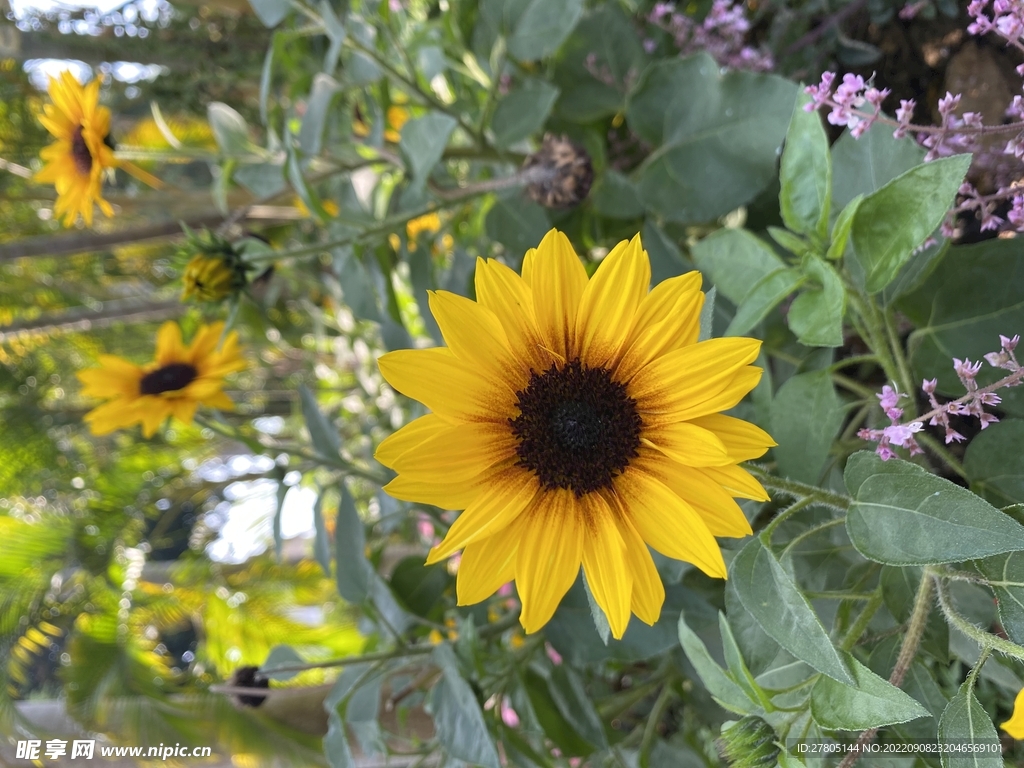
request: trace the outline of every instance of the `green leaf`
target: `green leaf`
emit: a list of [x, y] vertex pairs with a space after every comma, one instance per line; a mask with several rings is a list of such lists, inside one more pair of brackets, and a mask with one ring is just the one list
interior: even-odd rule
[[552, 696], [547, 680], [533, 669], [527, 668], [524, 674], [524, 686], [531, 706], [546, 736], [567, 756], [586, 756], [594, 753], [594, 747], [579, 735], [561, 713]]
[[824, 674], [842, 683], [854, 685], [855, 681], [810, 605], [790, 576], [781, 566], [771, 551], [764, 547], [759, 537], [754, 537], [731, 562], [729, 574], [740, 602], [767, 634], [793, 655]]
[[322, 73], [314, 75], [312, 89], [308, 99], [298, 138], [299, 146], [303, 153], [309, 156], [320, 154], [323, 131], [334, 99], [341, 89], [340, 85], [332, 76]]
[[808, 95], [801, 93], [797, 98], [786, 136], [780, 171], [780, 210], [785, 225], [794, 232], [815, 236], [824, 242], [828, 234], [832, 179], [831, 159], [828, 140], [818, 111], [805, 111], [804, 104], [811, 102]]
[[[885, 605], [894, 618], [899, 622], [905, 622], [910, 619], [922, 576], [922, 568], [915, 566], [884, 566], [881, 570], [879, 583]], [[921, 649], [944, 663], [948, 663], [949, 655], [949, 626], [939, 611], [929, 611], [924, 635], [921, 642]]]
[[344, 481], [338, 484], [341, 495], [335, 525], [335, 542], [336, 578], [339, 594], [348, 601], [354, 604], [362, 603], [369, 594], [371, 568], [365, 554], [365, 530], [361, 519], [355, 506], [355, 502]]
[[811, 712], [816, 722], [825, 729], [857, 731], [905, 722], [930, 715], [927, 710], [906, 693], [874, 673], [849, 654], [843, 654], [855, 680], [855, 685], [845, 685], [827, 677], [820, 677], [813, 687], [811, 693]]
[[614, 219], [632, 219], [643, 215], [645, 210], [644, 205], [635, 186], [626, 176], [612, 169], [608, 169], [597, 181], [590, 193], [590, 198], [596, 211], [603, 216]]
[[710, 277], [711, 281], [722, 294], [735, 305], [739, 306], [757, 283], [767, 276], [788, 266], [771, 248], [750, 232], [740, 229], [722, 229], [694, 244], [691, 253], [701, 271]]
[[941, 223], [953, 202], [971, 161], [971, 155], [959, 155], [937, 160], [911, 169], [863, 199], [855, 215], [851, 234], [855, 257], [865, 274], [865, 287], [869, 293], [879, 292], [891, 282], [912, 253]]
[[494, 132], [496, 145], [500, 147], [507, 147], [540, 131], [543, 127], [554, 105], [560, 90], [546, 81], [534, 78], [528, 78], [510, 92], [498, 103], [491, 121], [491, 127]]
[[304, 659], [290, 646], [279, 645], [272, 648], [260, 669], [263, 674], [270, 679], [277, 680], [289, 680], [299, 673], [292, 671], [274, 672], [275, 668], [280, 667], [306, 663]]
[[843, 318], [845, 310], [846, 294], [841, 278], [829, 264], [812, 256], [804, 265], [805, 275], [816, 281], [817, 286], [805, 287], [790, 307], [787, 317], [788, 325], [801, 343], [808, 346], [837, 347], [843, 345]]
[[594, 597], [584, 575], [582, 580], [595, 628], [603, 643], [607, 645], [610, 638], [610, 626], [605, 613]]
[[522, 61], [533, 61], [548, 57], [555, 52], [571, 33], [583, 14], [583, 0], [531, 0], [516, 23], [508, 42], [509, 53], [516, 59]]
[[713, 329], [714, 311], [717, 294], [717, 288], [713, 287], [706, 292], [704, 302], [701, 309], [699, 321], [700, 328], [698, 341], [705, 341], [711, 338]]
[[996, 597], [1000, 622], [1011, 640], [1019, 644], [1024, 644], [1024, 552], [1014, 552], [982, 559], [975, 562], [976, 566], [989, 581], [989, 585]]
[[274, 474], [277, 484], [275, 496], [275, 511], [273, 521], [273, 535], [275, 547], [275, 555], [280, 560], [283, 547], [283, 537], [282, 526], [284, 502], [290, 487], [284, 483], [284, 470], [279, 466], [274, 469]]
[[638, 170], [635, 177], [645, 204], [668, 220], [683, 223], [709, 221], [752, 200], [775, 177], [778, 152], [784, 138], [797, 85], [778, 76], [736, 71], [723, 72], [710, 56], [702, 53], [687, 59], [662, 61], [646, 70], [627, 107], [628, 124], [640, 136], [657, 147]]
[[313, 507], [314, 528], [315, 532], [314, 547], [314, 557], [323, 570], [326, 576], [330, 577], [331, 567], [331, 555], [329, 537], [324, 520], [322, 507], [323, 503], [323, 493], [318, 493], [317, 499]]
[[722, 640], [724, 654], [730, 677], [741, 687], [748, 698], [752, 701], [757, 702], [766, 710], [770, 712], [774, 709], [766, 693], [756, 681], [748, 668], [738, 645], [733, 635], [729, 624], [724, 613], [719, 612], [719, 628]]
[[487, 768], [500, 768], [497, 751], [485, 724], [480, 706], [470, 686], [460, 674], [456, 658], [449, 644], [442, 643], [433, 650], [433, 660], [442, 671], [443, 677], [435, 686], [432, 692], [433, 715], [438, 739], [448, 753], [458, 759]]
[[302, 412], [313, 447], [328, 463], [337, 462], [341, 449], [341, 437], [333, 425], [320, 411], [315, 394], [303, 383], [299, 388]]
[[842, 209], [831, 232], [831, 241], [826, 255], [827, 259], [834, 261], [841, 259], [845, 255], [856, 212], [864, 196], [858, 195]]
[[684, 258], [676, 244], [657, 224], [653, 219], [649, 218], [645, 220], [641, 232], [641, 240], [650, 257], [652, 273], [652, 285], [656, 285], [664, 280], [684, 273], [693, 269], [693, 265]]
[[992, 425], [973, 438], [968, 445], [964, 458], [964, 468], [973, 490], [995, 505], [1003, 506], [1024, 501], [1024, 452], [1020, 451], [1024, 443], [1024, 420], [1007, 420]]
[[743, 608], [732, 583], [728, 582], [725, 589], [725, 612], [731, 627], [731, 632], [752, 674], [759, 675], [771, 668], [781, 652], [780, 647]]
[[348, 694], [350, 684], [343, 673], [337, 680], [331, 690], [325, 698], [323, 704], [324, 708], [328, 715], [328, 731], [323, 740], [323, 750], [330, 768], [354, 768], [356, 764], [352, 754], [345, 725], [338, 708], [342, 701]]
[[453, 117], [439, 112], [431, 112], [423, 116], [410, 120], [401, 129], [400, 148], [408, 163], [409, 170], [414, 181], [421, 190], [434, 166], [440, 161], [448, 142], [450, 136], [457, 124]]
[[771, 433], [778, 445], [772, 450], [783, 475], [808, 483], [818, 483], [823, 470], [833, 441], [842, 425], [842, 407], [828, 372], [821, 370], [796, 375], [787, 380], [780, 388], [772, 401], [770, 413]]
[[921, 565], [958, 562], [1024, 549], [1024, 527], [971, 492], [908, 462], [891, 458], [885, 472], [868, 476], [859, 485], [854, 503], [847, 516], [847, 531], [856, 549], [868, 559], [888, 565]]
[[756, 699], [751, 699], [737, 683], [714, 661], [700, 637], [690, 629], [685, 620], [685, 616], [681, 613], [678, 624], [678, 630], [680, 643], [690, 662], [696, 670], [705, 688], [723, 708], [738, 714], [749, 714], [755, 711], [757, 707]]
[[390, 586], [395, 594], [409, 610], [421, 617], [428, 617], [433, 613], [440, 613], [436, 609], [443, 593], [452, 580], [444, 564], [424, 565], [423, 555], [415, 555], [402, 559], [395, 568], [390, 578]]
[[226, 155], [236, 155], [248, 153], [250, 146], [248, 127], [244, 118], [235, 110], [226, 104], [219, 102], [212, 102], [207, 106], [208, 120], [219, 150]]
[[736, 313], [724, 335], [735, 336], [744, 335], [766, 317], [770, 311], [801, 285], [806, 279], [799, 270], [787, 267], [771, 272], [756, 283], [739, 305]]
[[510, 265], [518, 270], [526, 251], [537, 246], [551, 226], [544, 208], [520, 195], [499, 198], [488, 212], [485, 221], [485, 230], [491, 240], [502, 245], [506, 250]]
[[548, 689], [555, 704], [562, 715], [576, 732], [596, 748], [607, 748], [608, 744], [601, 720], [590, 699], [578, 674], [565, 663], [552, 669], [548, 684]]
[[[911, 359], [917, 378], [938, 378], [937, 392], [954, 398], [962, 396], [965, 390], [952, 368], [951, 357], [977, 359], [999, 348], [998, 334], [1011, 335], [1024, 328], [1024, 264], [1020, 257], [1021, 247], [1019, 239], [995, 239], [972, 245], [950, 247], [942, 261], [920, 289], [899, 301], [898, 306], [913, 322], [916, 327], [909, 340]], [[1016, 416], [1024, 416], [1024, 387], [1002, 389], [1003, 401], [999, 408]], [[977, 377], [979, 385], [991, 384], [1009, 372], [985, 366]]]
[[811, 243], [803, 237], [795, 234], [786, 229], [769, 225], [767, 229], [768, 233], [778, 244], [791, 253], [800, 257], [814, 252]]
[[[944, 711], [940, 720], [938, 730], [938, 737], [940, 744], [950, 744], [953, 748], [950, 752], [942, 754], [942, 768], [1002, 768], [1003, 764], [998, 735], [990, 718], [969, 687], [969, 683], [965, 681]], [[984, 745], [992, 750], [982, 753], [976, 753], [957, 751], [956, 747], [965, 744]]]
[[926, 152], [910, 137], [895, 139], [890, 128], [881, 124], [875, 124], [859, 138], [854, 138], [849, 131], [844, 132], [831, 148], [833, 175], [832, 208], [837, 211], [845, 207], [858, 196], [870, 194], [901, 174], [921, 164]]
[[251, 6], [259, 19], [266, 27], [271, 28], [277, 26], [287, 15], [292, 5], [286, 0], [249, 0]]

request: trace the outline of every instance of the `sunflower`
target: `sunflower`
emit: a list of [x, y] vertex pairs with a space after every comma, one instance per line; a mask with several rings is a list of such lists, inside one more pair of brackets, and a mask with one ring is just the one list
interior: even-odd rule
[[182, 302], [194, 298], [199, 301], [212, 302], [220, 301], [232, 295], [236, 290], [236, 272], [232, 267], [228, 260], [217, 255], [201, 253], [194, 256], [188, 263], [182, 277], [183, 285]]
[[80, 214], [88, 227], [92, 224], [94, 202], [108, 217], [113, 215], [112, 205], [102, 198], [102, 183], [105, 170], [117, 166], [112, 150], [106, 142], [110, 131], [110, 110], [98, 105], [100, 81], [95, 79], [86, 86], [81, 86], [69, 71], [63, 71], [59, 78], [50, 78], [48, 91], [52, 103], [46, 104], [39, 119], [56, 141], [41, 150], [40, 157], [46, 164], [34, 177], [34, 181], [54, 184], [57, 194], [54, 210], [56, 217], [63, 217], [65, 226], [71, 226]]
[[1000, 724], [1000, 728], [1005, 731], [1014, 739], [1024, 739], [1024, 688], [1015, 696], [1014, 708], [1010, 719]]
[[189, 425], [199, 404], [226, 410], [233, 409], [233, 402], [222, 390], [226, 375], [247, 367], [239, 351], [236, 331], [229, 333], [219, 345], [224, 329], [224, 322], [201, 326], [188, 348], [183, 345], [180, 329], [176, 322], [168, 321], [158, 331], [155, 361], [142, 367], [112, 355], [100, 355], [100, 367], [79, 372], [78, 377], [84, 383], [83, 394], [109, 400], [84, 416], [93, 434], [102, 435], [140, 422], [145, 437], [151, 437], [166, 418], [172, 416]]
[[752, 366], [761, 342], [740, 337], [698, 341], [702, 295], [697, 271], [667, 280], [649, 291], [650, 263], [638, 237], [615, 246], [590, 279], [564, 234], [553, 230], [525, 258], [521, 277], [495, 260], [477, 260], [475, 301], [442, 291], [430, 293], [429, 304], [448, 348], [396, 351], [380, 357], [380, 371], [394, 388], [432, 409], [380, 444], [375, 457], [399, 474], [385, 489], [395, 498], [464, 510], [427, 559], [430, 564], [463, 550], [456, 586], [459, 604], [479, 603], [514, 578], [522, 604], [521, 621], [527, 633], [537, 631], [549, 620], [582, 567], [591, 592], [607, 616], [614, 637], [622, 637], [632, 612], [649, 625], [658, 620], [665, 592], [647, 545], [669, 557], [691, 562], [710, 576], [725, 578], [726, 569], [716, 537], [743, 537], [752, 531], [734, 497], [767, 500], [767, 493], [738, 463], [761, 455], [775, 442], [760, 428], [718, 412], [734, 407], [758, 382], [762, 370]]

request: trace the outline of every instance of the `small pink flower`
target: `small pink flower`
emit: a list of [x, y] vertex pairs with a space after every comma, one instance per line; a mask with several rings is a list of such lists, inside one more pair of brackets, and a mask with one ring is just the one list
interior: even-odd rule
[[562, 664], [563, 660], [561, 656], [553, 647], [549, 642], [545, 642], [545, 652], [552, 663], [557, 666]]
[[520, 719], [517, 713], [509, 703], [506, 698], [502, 698], [500, 706], [500, 716], [505, 725], [511, 728], [519, 727]]

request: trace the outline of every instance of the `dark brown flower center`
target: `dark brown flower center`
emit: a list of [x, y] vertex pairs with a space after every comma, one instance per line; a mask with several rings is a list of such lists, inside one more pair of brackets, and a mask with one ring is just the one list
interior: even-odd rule
[[72, 157], [78, 171], [83, 174], [89, 174], [92, 168], [93, 158], [83, 135], [83, 129], [80, 125], [72, 135]]
[[533, 471], [546, 489], [571, 489], [578, 496], [612, 486], [613, 479], [638, 455], [642, 422], [633, 399], [629, 397], [624, 386], [612, 380], [610, 373], [603, 368], [587, 368], [576, 360], [560, 368], [556, 364], [541, 374], [533, 373], [527, 387], [517, 393], [520, 416], [509, 420], [513, 434], [519, 439], [517, 464]]
[[140, 391], [142, 395], [156, 395], [166, 392], [181, 390], [193, 381], [197, 375], [196, 369], [192, 365], [181, 363], [170, 363], [147, 374], [140, 380]]

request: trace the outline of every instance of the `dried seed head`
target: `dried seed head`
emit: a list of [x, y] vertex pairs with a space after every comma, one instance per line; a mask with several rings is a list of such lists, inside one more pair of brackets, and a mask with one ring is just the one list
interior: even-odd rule
[[566, 137], [546, 134], [541, 149], [529, 157], [524, 164], [524, 174], [529, 178], [528, 193], [533, 200], [548, 208], [569, 208], [577, 205], [587, 198], [594, 176], [590, 157], [583, 148]]

